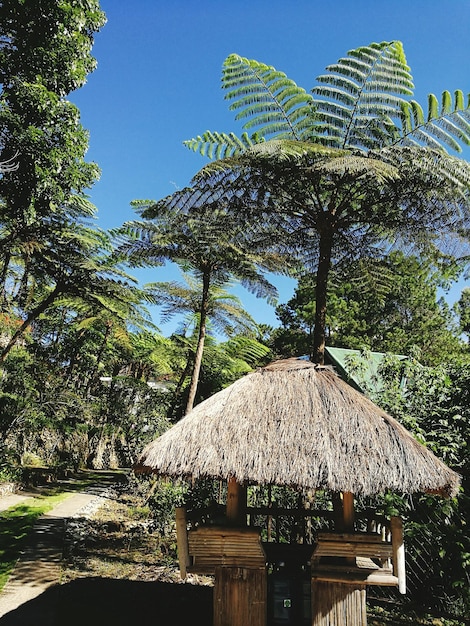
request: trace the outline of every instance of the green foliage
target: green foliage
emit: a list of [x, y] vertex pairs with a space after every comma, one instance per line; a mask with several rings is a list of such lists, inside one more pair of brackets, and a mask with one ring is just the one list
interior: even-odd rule
[[400, 110], [405, 96], [412, 95], [413, 83], [401, 42], [384, 42], [362, 47], [349, 51], [348, 56], [327, 67], [327, 73], [317, 77], [318, 85], [312, 91], [317, 113], [317, 125], [316, 132], [320, 139], [330, 145], [341, 147], [350, 146], [371, 148], [384, 143], [388, 143], [395, 130], [392, 120]]
[[[408, 586], [412, 588], [414, 597], [424, 607], [462, 617], [468, 616], [470, 609], [470, 539], [468, 529], [470, 517], [470, 453], [469, 449], [470, 433], [470, 365], [466, 363], [454, 363], [431, 368], [422, 366], [415, 360], [400, 361], [392, 357], [385, 361], [379, 373], [382, 383], [378, 390], [370, 391], [375, 401], [412, 431], [418, 440], [429, 448], [447, 464], [462, 475], [462, 489], [457, 498], [446, 500], [427, 495], [418, 495], [411, 497], [401, 497], [396, 494], [389, 494], [381, 501], [384, 512], [401, 514], [405, 521], [405, 536], [408, 554]], [[401, 384], [405, 376], [406, 385]]]
[[0, 48], [0, 82], [4, 88], [8, 87], [12, 77], [19, 77], [26, 82], [35, 80], [39, 76], [47, 89], [62, 96], [83, 85], [88, 74], [95, 69], [96, 62], [90, 54], [93, 43], [93, 36], [105, 23], [104, 13], [99, 9], [99, 0], [76, 0], [72, 1], [52, 0], [35, 0], [35, 2], [23, 2], [16, 0], [2, 0], [2, 11], [0, 21], [0, 30], [2, 34], [2, 42]]
[[206, 131], [205, 133], [191, 140], [184, 142], [185, 145], [192, 150], [200, 152], [203, 156], [207, 156], [211, 159], [218, 159], [231, 157], [243, 152], [248, 148], [254, 146], [258, 141], [258, 136], [255, 134], [250, 137], [244, 132], [239, 139], [233, 132], [228, 134]]
[[[190, 275], [184, 273], [183, 277], [186, 284], [174, 281], [166, 282], [150, 283], [146, 285], [147, 293], [151, 295], [161, 307], [161, 321], [165, 322], [171, 319], [176, 315], [186, 314], [181, 323], [185, 333], [197, 329], [199, 325], [199, 319], [202, 304], [201, 300], [203, 291], [201, 282], [196, 280]], [[240, 333], [253, 331], [256, 325], [254, 321], [243, 308], [239, 299], [225, 289], [215, 284], [210, 291], [207, 304], [208, 324], [217, 332], [229, 336]]]
[[[237, 332], [251, 330], [253, 322], [240, 306], [238, 299], [226, 293], [224, 287], [230, 283], [233, 277], [258, 297], [266, 297], [271, 303], [278, 292], [264, 275], [265, 270], [280, 266], [280, 257], [258, 248], [250, 248], [250, 238], [240, 221], [227, 213], [223, 203], [205, 209], [199, 214], [188, 215], [179, 208], [144, 200], [135, 202], [134, 206], [146, 221], [130, 221], [114, 231], [117, 247], [116, 256], [127, 261], [132, 266], [156, 266], [168, 261], [176, 262], [183, 271], [192, 273], [197, 281], [190, 277], [188, 287], [177, 283], [155, 283], [147, 285], [146, 296], [155, 303], [163, 305], [163, 319], [168, 318], [181, 311], [189, 313], [195, 321], [195, 345], [188, 356], [187, 367], [178, 387], [178, 397], [187, 375], [191, 371], [191, 380], [188, 392], [186, 412], [193, 407], [198, 385], [207, 332], [209, 323], [229, 336]], [[177, 396], [174, 404], [180, 401]]]
[[[327, 346], [411, 355], [419, 351], [419, 358], [423, 364], [438, 364], [465, 353], [465, 348], [459, 337], [459, 330], [450, 310], [443, 300], [437, 300], [437, 288], [446, 282], [445, 270], [434, 270], [431, 265], [413, 257], [406, 257], [401, 253], [395, 252], [382, 259], [363, 259], [346, 267], [337, 267], [331, 273], [328, 294], [329, 305], [326, 318]], [[315, 320], [315, 279], [308, 275], [300, 279], [293, 297], [285, 304], [277, 306], [276, 313], [283, 327], [274, 330], [268, 343], [277, 354], [287, 356], [311, 353], [313, 328]]]
[[[153, 514], [157, 530], [163, 534], [169, 535], [174, 526], [175, 516], [175, 507], [183, 505], [184, 499], [187, 488], [183, 483], [173, 482], [158, 478], [152, 478], [150, 481], [150, 489], [147, 498], [147, 504]], [[149, 479], [144, 478], [139, 480], [145, 481]]]
[[[413, 94], [413, 81], [401, 41], [372, 43], [349, 51], [346, 56], [326, 68], [326, 73], [319, 75], [311, 96], [281, 72], [270, 66], [232, 54], [223, 63], [222, 86], [226, 91], [226, 99], [231, 100], [230, 109], [237, 112], [236, 119], [245, 120], [243, 129], [259, 128], [254, 140], [274, 138], [316, 142], [340, 148], [374, 149], [399, 143], [403, 145], [424, 145], [439, 149], [444, 145], [460, 153], [461, 144], [467, 145], [470, 139], [469, 107], [461, 90], [456, 90], [453, 99], [448, 91], [443, 91], [440, 108], [436, 96], [429, 94], [427, 115], [417, 102], [410, 98]], [[233, 134], [207, 132], [203, 136], [186, 142], [187, 146], [213, 158], [223, 158], [251, 148], [253, 144], [236, 139]]]
[[241, 377], [252, 371], [255, 367], [266, 364], [271, 358], [270, 349], [251, 337], [243, 335], [237, 335], [222, 343], [208, 342], [202, 362], [201, 372], [196, 401], [198, 403], [231, 384]]
[[109, 286], [103, 275], [111, 269], [104, 259], [103, 251], [107, 245], [105, 234], [86, 226], [86, 222], [96, 212], [83, 191], [94, 183], [99, 173], [97, 166], [84, 160], [88, 144], [88, 134], [80, 123], [78, 109], [64, 97], [85, 82], [87, 74], [96, 67], [91, 52], [94, 35], [105, 22], [97, 0], [72, 2], [54, 1], [23, 2], [8, 0], [2, 3], [0, 22], [0, 119], [1, 153], [8, 158], [14, 157], [16, 167], [0, 176], [0, 283], [2, 291], [2, 311], [22, 319], [23, 323], [2, 351], [2, 359], [29, 327], [60, 295], [76, 295], [85, 282], [102, 288], [101, 295], [105, 300]]
[[450, 92], [446, 90], [442, 93], [440, 110], [438, 100], [434, 94], [429, 94], [427, 115], [425, 116], [422, 107], [414, 100], [402, 103], [401, 128], [402, 141], [407, 145], [425, 145], [439, 150], [442, 146], [458, 152], [462, 151], [461, 144], [466, 145], [470, 144], [470, 126], [468, 118], [469, 104], [465, 105], [463, 91], [455, 90], [453, 103]]

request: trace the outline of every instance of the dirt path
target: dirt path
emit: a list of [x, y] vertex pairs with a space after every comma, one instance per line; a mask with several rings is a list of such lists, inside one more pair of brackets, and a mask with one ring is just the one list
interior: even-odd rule
[[[28, 618], [24, 614], [20, 616], [18, 609], [27, 603], [41, 595], [51, 587], [60, 583], [61, 563], [66, 520], [92, 508], [96, 510], [105, 500], [104, 495], [107, 485], [102, 483], [96, 487], [82, 492], [74, 493], [36, 521], [25, 548], [18, 561], [7, 583], [0, 594], [0, 623], [22, 624], [20, 626], [28, 626]], [[18, 505], [34, 496], [34, 493], [23, 492], [6, 495], [0, 498], [0, 511]], [[42, 623], [49, 625], [55, 623], [52, 615], [47, 615]], [[18, 612], [18, 621], [13, 615]], [[37, 618], [31, 624], [37, 624]]]
[[[101, 484], [97, 490], [74, 494], [38, 520], [25, 550], [0, 596], [0, 626], [96, 626], [129, 626], [134, 624], [151, 622], [153, 626], [212, 626], [212, 588], [187, 584], [174, 584], [167, 582], [102, 578], [83, 570], [83, 576], [64, 584], [60, 584], [65, 533], [67, 521], [74, 517], [81, 518], [93, 515], [102, 503], [111, 502], [101, 495], [107, 493]], [[9, 495], [0, 499], [0, 508], [19, 503], [26, 498], [27, 494], [14, 497]], [[125, 550], [121, 558], [126, 558]]]

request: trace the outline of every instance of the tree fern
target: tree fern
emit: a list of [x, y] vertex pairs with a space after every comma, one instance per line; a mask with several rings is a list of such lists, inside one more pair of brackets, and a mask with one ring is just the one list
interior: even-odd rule
[[427, 110], [413, 99], [413, 80], [400, 41], [372, 43], [350, 51], [319, 76], [310, 96], [274, 67], [231, 54], [224, 63], [222, 81], [231, 108], [247, 133], [256, 130], [256, 135], [238, 141], [233, 134], [207, 133], [185, 144], [217, 159], [204, 167], [194, 178], [191, 186], [163, 200], [159, 205], [201, 215], [220, 205], [256, 230], [264, 229], [266, 245], [272, 250], [290, 250], [292, 259], [301, 256], [307, 268], [316, 272], [316, 313], [313, 352], [317, 361], [322, 363], [325, 338], [326, 291], [330, 269], [346, 258], [357, 259], [376, 250], [380, 255], [393, 240], [401, 245], [412, 242], [414, 250], [423, 254], [444, 253], [448, 244], [460, 244], [469, 232], [470, 182], [470, 164], [447, 151], [460, 152], [461, 146], [470, 144], [470, 107], [461, 91], [443, 92], [440, 103], [434, 95], [429, 95]]

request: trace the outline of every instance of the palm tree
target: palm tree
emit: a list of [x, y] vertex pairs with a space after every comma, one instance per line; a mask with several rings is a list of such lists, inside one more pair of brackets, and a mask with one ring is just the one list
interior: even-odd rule
[[212, 201], [224, 201], [254, 228], [263, 230], [264, 243], [271, 240], [293, 255], [300, 252], [306, 269], [316, 273], [316, 306], [313, 355], [318, 363], [324, 362], [326, 295], [330, 267], [361, 257], [380, 254], [381, 248], [408, 243], [418, 252], [441, 256], [445, 253], [466, 256], [447, 244], [463, 244], [468, 245], [470, 164], [447, 151], [459, 152], [462, 144], [470, 144], [470, 109], [461, 91], [443, 92], [440, 106], [434, 94], [429, 95], [427, 113], [412, 97], [413, 83], [401, 42], [394, 41], [366, 46], [351, 51], [319, 77], [311, 96], [273, 67], [232, 54], [224, 62], [222, 84], [238, 120], [244, 120], [244, 134], [239, 138], [232, 134], [208, 132], [185, 143], [188, 147], [216, 160], [202, 169], [193, 179], [193, 186], [162, 200], [159, 206], [184, 207], [186, 211], [199, 211]]
[[[248, 248], [248, 234], [237, 221], [218, 206], [214, 207], [203, 216], [189, 216], [181, 210], [163, 210], [148, 202], [134, 203], [144, 220], [128, 222], [114, 232], [117, 244], [116, 254], [127, 261], [132, 267], [161, 265], [168, 260], [178, 263], [182, 268], [192, 271], [199, 281], [198, 289], [185, 290], [177, 285], [167, 285], [164, 289], [161, 283], [147, 286], [149, 297], [153, 296], [155, 304], [171, 303], [165, 312], [189, 309], [198, 315], [198, 339], [192, 372], [190, 389], [186, 412], [192, 408], [198, 383], [206, 333], [206, 321], [211, 314], [217, 322], [216, 309], [212, 304], [218, 295], [218, 291], [230, 282], [234, 276], [241, 284], [257, 296], [266, 298], [273, 303], [277, 294], [276, 289], [263, 275], [262, 270], [278, 268], [282, 260], [278, 255], [270, 253], [258, 253]], [[224, 295], [225, 303], [224, 316], [229, 315], [228, 295]], [[240, 318], [240, 310], [235, 311]]]
[[209, 326], [215, 330], [230, 337], [235, 334], [255, 331], [256, 325], [254, 321], [242, 307], [238, 298], [224, 289], [214, 274], [213, 278], [207, 273], [201, 276], [203, 282], [195, 280], [191, 275], [184, 275], [186, 284], [175, 282], [159, 282], [146, 285], [148, 292], [152, 294], [162, 307], [162, 322], [171, 319], [176, 315], [185, 314], [185, 333], [192, 328], [196, 347], [191, 349], [188, 361], [192, 364], [191, 375], [185, 412], [189, 412], [193, 407], [200, 375], [205, 342]]

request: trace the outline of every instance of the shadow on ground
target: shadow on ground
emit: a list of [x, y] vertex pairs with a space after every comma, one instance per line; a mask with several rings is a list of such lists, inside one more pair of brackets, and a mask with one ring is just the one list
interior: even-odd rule
[[136, 624], [152, 624], [152, 626], [211, 626], [213, 622], [212, 615], [212, 597], [213, 591], [211, 587], [172, 583], [128, 581], [97, 578], [84, 578], [50, 588], [41, 595], [0, 618], [0, 626], [130, 626]]

